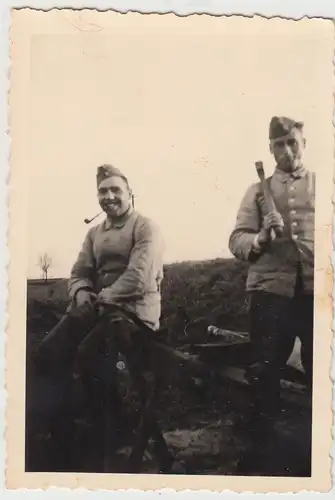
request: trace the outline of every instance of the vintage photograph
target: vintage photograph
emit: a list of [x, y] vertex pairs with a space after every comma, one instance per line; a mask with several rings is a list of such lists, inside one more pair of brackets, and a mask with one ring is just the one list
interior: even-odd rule
[[12, 145], [10, 190], [10, 292], [7, 349], [7, 481], [14, 487], [80, 486], [157, 488], [162, 487], [272, 491], [327, 490], [331, 485], [331, 371], [332, 281], [331, 250], [334, 139], [333, 124], [333, 23], [315, 18], [298, 21], [260, 18], [123, 14], [112, 12], [61, 10], [41, 11], [25, 9], [12, 12], [11, 43], [10, 133]]

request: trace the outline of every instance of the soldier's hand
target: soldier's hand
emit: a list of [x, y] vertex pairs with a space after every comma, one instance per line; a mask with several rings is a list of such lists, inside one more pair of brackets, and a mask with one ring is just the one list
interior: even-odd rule
[[272, 228], [273, 229], [277, 229], [278, 228], [282, 230], [284, 226], [284, 222], [282, 217], [280, 213], [276, 212], [269, 212], [264, 218], [262, 228], [266, 231], [270, 232]]
[[107, 288], [103, 288], [99, 293], [97, 297], [98, 304], [101, 305], [108, 304], [109, 302], [109, 295], [108, 286]]
[[284, 226], [284, 222], [282, 216], [277, 212], [269, 212], [264, 218], [261, 230], [258, 236], [257, 241], [260, 246], [264, 246], [274, 239], [275, 235], [273, 234], [272, 230], [278, 230], [282, 231]]
[[258, 243], [259, 247], [262, 247], [272, 241], [273, 237], [272, 232], [271, 234], [271, 229], [266, 229], [262, 227], [262, 229], [261, 230], [257, 236], [257, 245]]
[[91, 312], [93, 310], [94, 306], [94, 299], [95, 295], [91, 292], [87, 290], [78, 290], [78, 291], [75, 296], [75, 298], [76, 306], [81, 309], [86, 310]]

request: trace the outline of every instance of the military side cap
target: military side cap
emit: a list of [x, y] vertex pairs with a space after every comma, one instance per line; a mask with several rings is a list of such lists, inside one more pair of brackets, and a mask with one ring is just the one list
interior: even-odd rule
[[301, 130], [303, 127], [303, 122], [299, 121], [291, 120], [293, 119], [283, 116], [280, 117], [276, 116], [271, 118], [269, 129], [269, 136], [270, 140], [279, 138], [288, 135], [292, 130], [296, 128]]
[[99, 186], [102, 181], [107, 178], [114, 176], [120, 177], [127, 181], [127, 179], [125, 175], [117, 168], [113, 166], [108, 164], [105, 164], [98, 167], [96, 176], [97, 180], [97, 186]]

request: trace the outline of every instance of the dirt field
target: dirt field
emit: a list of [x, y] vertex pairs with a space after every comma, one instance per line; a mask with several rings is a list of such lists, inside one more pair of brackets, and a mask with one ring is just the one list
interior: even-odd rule
[[[249, 391], [233, 383], [216, 381], [205, 387], [201, 382], [191, 379], [186, 375], [178, 384], [164, 387], [159, 396], [157, 411], [160, 424], [170, 448], [184, 472], [195, 474], [236, 474], [238, 462], [248, 443], [248, 438], [233, 426], [237, 418], [246, 411], [250, 398]], [[244, 288], [246, 268], [234, 260], [227, 259], [207, 262], [174, 264], [166, 267], [163, 291], [162, 327], [169, 329], [169, 343], [176, 347], [195, 341], [205, 341], [207, 325], [213, 324], [223, 328], [240, 331], [247, 331], [246, 299]], [[41, 339], [56, 323], [64, 311], [67, 303], [66, 280], [53, 280], [46, 284], [38, 280], [28, 282], [27, 326], [27, 440], [26, 469], [32, 471], [53, 470], [54, 456], [58, 453], [56, 444], [49, 439], [46, 423], [56, 405], [60, 387], [50, 385], [50, 380], [35, 374], [31, 362], [31, 355]], [[271, 450], [266, 450], [258, 462], [254, 459], [250, 474], [309, 475], [309, 418], [306, 409], [285, 405], [277, 425], [277, 432], [271, 443]], [[94, 454], [91, 447], [87, 455], [83, 452], [90, 428], [90, 424], [78, 392], [74, 404], [76, 415], [75, 425], [72, 431], [74, 464], [77, 471], [95, 471]], [[155, 465], [149, 456], [145, 465], [147, 472], [156, 472]], [[89, 461], [82, 459], [89, 455]]]

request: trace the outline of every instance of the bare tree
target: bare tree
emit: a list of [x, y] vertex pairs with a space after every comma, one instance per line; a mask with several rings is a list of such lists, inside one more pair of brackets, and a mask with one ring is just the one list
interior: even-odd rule
[[47, 283], [49, 270], [52, 264], [52, 260], [50, 256], [46, 253], [45, 253], [39, 257], [39, 262], [38, 264], [42, 272], [42, 278], [43, 278], [46, 283]]

